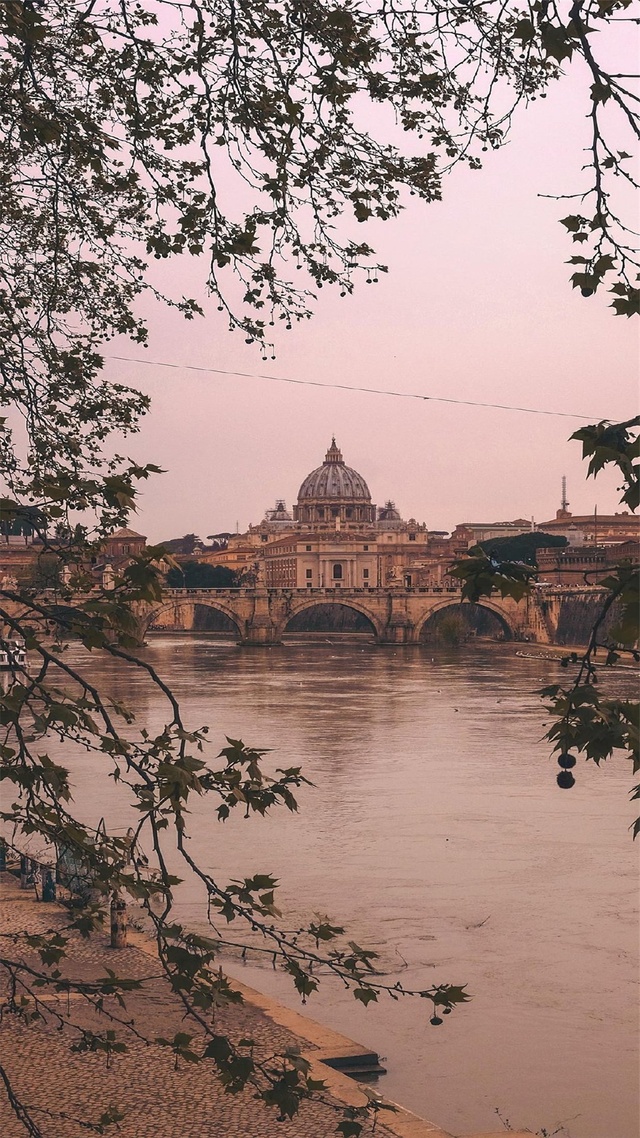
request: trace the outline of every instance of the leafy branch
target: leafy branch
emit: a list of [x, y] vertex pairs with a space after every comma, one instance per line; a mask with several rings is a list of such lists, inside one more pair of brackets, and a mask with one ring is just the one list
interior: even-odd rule
[[[610, 139], [620, 126], [637, 139], [636, 97], [594, 52], [592, 31], [606, 31], [630, 0], [575, 3], [568, 22], [555, 4], [455, 4], [288, 0], [101, 1], [5, 0], [0, 7], [0, 385], [4, 416], [0, 421], [0, 528], [30, 527], [53, 565], [51, 590], [5, 583], [0, 592], [1, 643], [21, 635], [29, 653], [30, 667], [14, 666], [0, 700], [0, 779], [14, 798], [0, 818], [16, 837], [35, 835], [63, 851], [77, 869], [80, 897], [69, 928], [82, 936], [97, 928], [105, 905], [116, 891], [139, 901], [154, 929], [162, 971], [189, 1019], [189, 1030], [164, 1043], [181, 1063], [206, 1050], [231, 1089], [251, 1084], [264, 1103], [290, 1118], [309, 1095], [321, 1093], [302, 1062], [287, 1054], [263, 1063], [242, 1043], [222, 1042], [213, 1022], [216, 1007], [237, 997], [215, 963], [225, 946], [259, 939], [306, 999], [326, 970], [364, 1003], [411, 993], [376, 972], [376, 957], [325, 918], [288, 931], [277, 914], [277, 883], [267, 874], [223, 884], [188, 855], [189, 809], [194, 795], [213, 803], [214, 817], [297, 808], [295, 793], [305, 782], [301, 767], [271, 770], [264, 751], [231, 739], [216, 762], [206, 761], [207, 728], [186, 725], [172, 689], [147, 662], [135, 659], [136, 606], [161, 595], [160, 548], [134, 558], [107, 589], [91, 570], [104, 538], [135, 511], [138, 488], [159, 469], [114, 452], [113, 442], [135, 435], [150, 404], [146, 395], [104, 378], [105, 347], [118, 335], [144, 345], [149, 334], [139, 306], [143, 294], [193, 321], [211, 299], [230, 328], [269, 355], [276, 329], [310, 317], [321, 287], [351, 293], [359, 275], [372, 284], [384, 270], [359, 227], [396, 218], [412, 195], [427, 203], [440, 199], [446, 174], [459, 163], [477, 171], [487, 153], [506, 143], [519, 108], [547, 95], [573, 57], [584, 60], [593, 79], [588, 100], [592, 126], [593, 209], [564, 221], [577, 244], [593, 243], [579, 273], [585, 293], [614, 278], [615, 312], [635, 311], [632, 236], [610, 194], [611, 178], [633, 187], [624, 144]], [[69, 771], [47, 753], [51, 737], [91, 753], [130, 798], [135, 818], [133, 841], [91, 830], [74, 816]], [[45, 1014], [40, 988], [61, 992], [67, 933], [18, 938], [1, 962], [12, 1008]], [[142, 673], [165, 699], [166, 722], [157, 732], [138, 727], [125, 706], [101, 693], [84, 666], [68, 663], [70, 639]], [[124, 1045], [128, 977], [109, 977], [97, 989], [75, 990], [112, 1023], [104, 1032], [81, 1030], [76, 1046], [112, 1057]], [[204, 885], [215, 936], [204, 939], [173, 921], [176, 850], [180, 865]], [[463, 579], [467, 596], [496, 584], [505, 595], [522, 596], [531, 585], [530, 570], [481, 560]], [[601, 436], [593, 460], [609, 447], [630, 491], [637, 474], [631, 437]], [[173, 292], [163, 268], [179, 257], [192, 258], [201, 275], [196, 297]], [[443, 984], [415, 994], [431, 1003], [433, 1024], [468, 998], [463, 986]], [[39, 1126], [2, 1075], [9, 1102], [28, 1133], [39, 1135]], [[345, 1138], [361, 1133], [365, 1115], [353, 1110], [338, 1125]], [[244, 932], [229, 938], [217, 925], [234, 921]], [[623, 712], [618, 709], [618, 739], [626, 740]], [[191, 1026], [208, 1042], [192, 1047]]]

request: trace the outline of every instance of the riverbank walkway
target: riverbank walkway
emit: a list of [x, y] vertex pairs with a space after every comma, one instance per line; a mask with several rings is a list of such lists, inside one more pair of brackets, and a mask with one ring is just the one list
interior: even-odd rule
[[[104, 1131], [108, 1138], [331, 1138], [341, 1117], [336, 1107], [363, 1105], [366, 1098], [356, 1082], [318, 1060], [354, 1047], [352, 1042], [234, 981], [245, 997], [245, 1004], [225, 1007], [216, 1012], [216, 1030], [237, 1040], [248, 1037], [255, 1041], [256, 1053], [264, 1057], [295, 1046], [312, 1062], [312, 1078], [322, 1078], [328, 1087], [327, 1102], [308, 1102], [293, 1121], [277, 1122], [275, 1113], [253, 1099], [251, 1090], [235, 1095], [225, 1094], [212, 1065], [180, 1063], [177, 1071], [171, 1050], [127, 1037], [128, 1052], [114, 1057], [107, 1068], [105, 1055], [69, 1050], [78, 1034], [58, 1027], [55, 1017], [56, 1006], [67, 1008], [67, 997], [43, 993], [42, 1000], [52, 1013], [45, 1019], [28, 1024], [6, 1010], [0, 1020], [0, 1053], [2, 1063], [20, 1100], [26, 1105], [45, 1138], [84, 1138], [95, 1131], [80, 1124], [86, 1120], [96, 1123], [105, 1110], [116, 1105], [125, 1117]], [[128, 948], [111, 950], [107, 930], [85, 940], [73, 935], [67, 947], [67, 960], [60, 966], [68, 977], [85, 980], [104, 976], [108, 967], [120, 976], [148, 978], [143, 991], [128, 994], [126, 1014], [147, 1038], [172, 1038], [177, 1031], [196, 1032], [183, 1021], [182, 1007], [161, 975], [151, 940], [130, 930]], [[22, 932], [34, 934], [62, 927], [66, 919], [62, 906], [38, 903], [32, 892], [21, 890], [14, 876], [0, 873], [0, 955], [12, 956], [7, 934]], [[375, 1138], [452, 1138], [434, 1124], [401, 1109], [395, 1114], [381, 1113], [375, 1129]], [[30, 1132], [18, 1118], [0, 1083], [0, 1133], [3, 1138], [23, 1138]], [[81, 999], [71, 997], [75, 1021], [101, 1032], [111, 1027], [105, 1016], [98, 1018]], [[363, 1138], [371, 1136], [371, 1124], [366, 1125]]]

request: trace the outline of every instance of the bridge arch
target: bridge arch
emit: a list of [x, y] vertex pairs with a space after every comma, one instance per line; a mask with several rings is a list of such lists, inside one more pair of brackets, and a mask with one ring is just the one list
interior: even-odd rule
[[[465, 623], [468, 618], [474, 617], [482, 626], [483, 614], [490, 614], [495, 622], [495, 627], [500, 629], [505, 640], [513, 640], [516, 633], [501, 607], [490, 599], [484, 599], [480, 602], [474, 602], [454, 600], [446, 598], [439, 601], [429, 607], [416, 623], [416, 638], [419, 643], [424, 639], [429, 623], [433, 621], [435, 627], [438, 622], [438, 614], [448, 612], [453, 616], [459, 616]], [[471, 628], [472, 623], [470, 619], [467, 627]]]
[[[368, 632], [377, 640], [380, 638], [381, 632], [380, 622], [372, 612], [358, 601], [343, 599], [310, 597], [309, 599], [293, 605], [279, 628], [279, 638], [283, 635], [298, 632], [315, 631], [328, 634], [339, 631]], [[306, 623], [316, 623], [316, 629], [306, 629], [300, 626]], [[354, 614], [361, 619], [349, 622], [348, 613]], [[334, 626], [339, 623], [342, 616], [345, 626], [341, 629]], [[341, 614], [336, 610], [345, 610]], [[348, 627], [351, 622], [352, 627]]]
[[[162, 624], [158, 628], [156, 623], [163, 613], [191, 610], [192, 618], [190, 626], [186, 631], [215, 631], [226, 632], [236, 636], [239, 641], [243, 638], [242, 620], [233, 609], [222, 601], [201, 598], [195, 599], [186, 598], [171, 600], [154, 609], [149, 615], [146, 622], [146, 631], [162, 630]], [[214, 619], [207, 621], [206, 616], [208, 611]], [[216, 621], [214, 614], [218, 614], [221, 619]]]

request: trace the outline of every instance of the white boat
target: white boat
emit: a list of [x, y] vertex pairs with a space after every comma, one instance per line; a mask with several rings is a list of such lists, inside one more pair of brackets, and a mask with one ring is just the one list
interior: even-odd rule
[[27, 657], [24, 641], [17, 639], [2, 639], [0, 642], [0, 670], [10, 670], [23, 669], [26, 667]]

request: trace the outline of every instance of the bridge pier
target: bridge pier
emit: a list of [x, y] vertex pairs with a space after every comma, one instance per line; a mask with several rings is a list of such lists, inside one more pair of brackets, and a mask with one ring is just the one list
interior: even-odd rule
[[415, 622], [409, 614], [406, 596], [398, 595], [390, 591], [387, 595], [387, 620], [379, 638], [379, 644], [405, 644], [418, 642], [417, 632]]
[[239, 642], [240, 646], [254, 647], [255, 646], [270, 646], [280, 644], [283, 642], [278, 638], [276, 629], [272, 622], [266, 622], [262, 618], [248, 624], [246, 635], [241, 638]]
[[266, 588], [255, 591], [252, 615], [246, 623], [246, 630], [240, 641], [241, 646], [269, 646], [281, 643], [276, 625], [271, 615], [270, 598]]
[[407, 619], [398, 619], [388, 623], [379, 637], [379, 644], [386, 645], [417, 643], [418, 639], [415, 626]]

